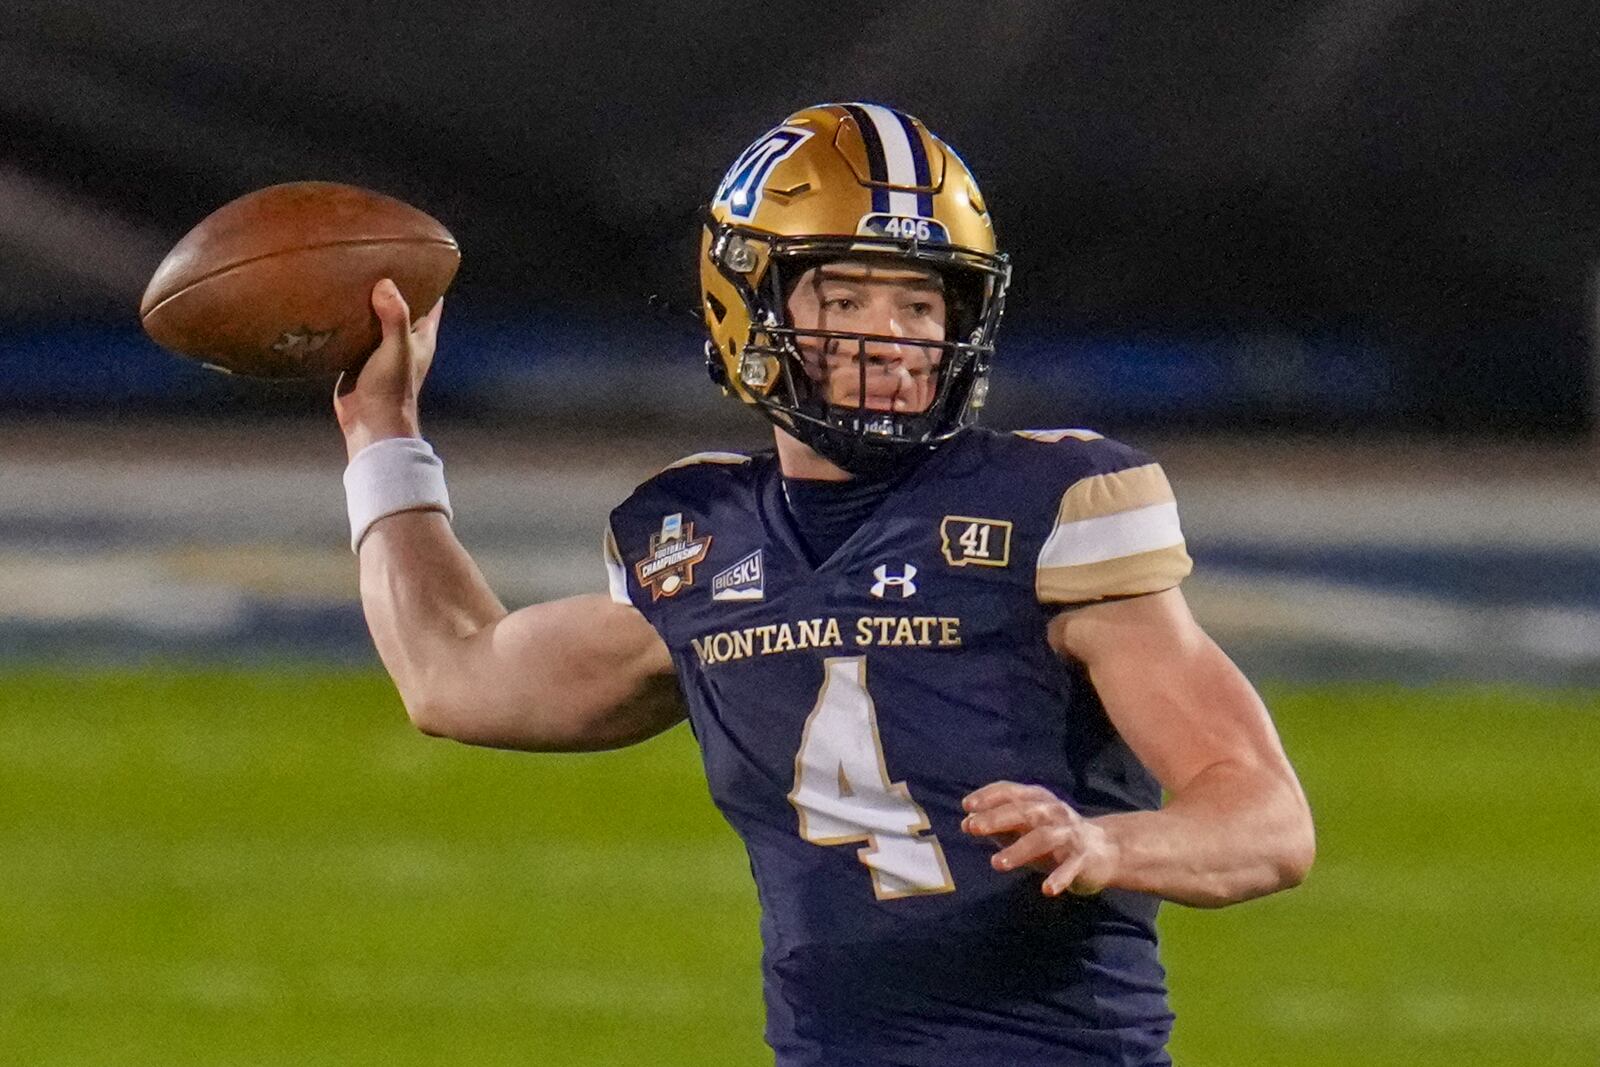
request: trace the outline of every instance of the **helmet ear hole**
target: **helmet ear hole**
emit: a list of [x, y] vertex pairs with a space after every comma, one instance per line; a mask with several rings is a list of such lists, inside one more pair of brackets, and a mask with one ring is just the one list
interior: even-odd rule
[[727, 315], [727, 308], [714, 294], [705, 293], [705, 304], [713, 319], [719, 326]]

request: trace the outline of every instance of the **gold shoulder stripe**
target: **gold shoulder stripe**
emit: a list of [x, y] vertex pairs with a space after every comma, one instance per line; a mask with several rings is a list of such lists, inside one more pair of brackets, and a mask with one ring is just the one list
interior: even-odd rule
[[1036, 590], [1042, 602], [1070, 603], [1155, 592], [1175, 586], [1192, 571], [1172, 491], [1159, 464], [1149, 464], [1081, 479], [1063, 493], [1055, 526], [1041, 548], [1036, 566]]
[[667, 465], [663, 470], [668, 470], [701, 464], [713, 464], [738, 465], [750, 462], [751, 457], [740, 453], [713, 451], [708, 451], [689, 455]]
[[1066, 438], [1070, 438], [1082, 441], [1090, 441], [1102, 439], [1103, 435], [1091, 430], [1072, 428], [1063, 429], [1035, 429], [1013, 430], [1012, 434], [1028, 439], [1048, 443], [1058, 442]]
[[1162, 591], [1177, 586], [1192, 570], [1192, 561], [1181, 543], [1150, 551], [1081, 565], [1038, 568], [1036, 575], [1036, 593], [1042, 603], [1080, 603], [1112, 597], [1140, 595]]
[[1150, 464], [1080, 479], [1063, 494], [1057, 520], [1058, 525], [1094, 518], [1157, 504], [1174, 503], [1174, 496], [1160, 464]]

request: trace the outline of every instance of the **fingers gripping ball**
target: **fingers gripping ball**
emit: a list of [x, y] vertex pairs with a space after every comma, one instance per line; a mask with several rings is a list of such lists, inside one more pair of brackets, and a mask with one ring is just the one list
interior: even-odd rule
[[359, 366], [378, 344], [382, 333], [370, 302], [374, 284], [391, 277], [416, 318], [432, 309], [453, 279], [461, 259], [457, 242], [443, 225], [417, 208], [370, 190], [329, 182], [300, 182], [268, 187], [228, 203], [205, 218], [174, 247], [155, 272], [140, 304], [144, 330], [161, 346], [221, 370], [256, 377], [282, 379], [329, 377]]

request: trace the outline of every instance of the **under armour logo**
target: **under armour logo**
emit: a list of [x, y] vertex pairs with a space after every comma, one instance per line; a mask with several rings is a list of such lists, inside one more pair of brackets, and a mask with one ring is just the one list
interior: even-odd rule
[[892, 587], [898, 589], [898, 596], [902, 599], [912, 597], [918, 589], [913, 579], [917, 573], [917, 567], [907, 562], [904, 566], [904, 574], [890, 576], [887, 564], [880, 564], [872, 571], [876, 580], [870, 590], [873, 597], [884, 598], [888, 595], [888, 590]]

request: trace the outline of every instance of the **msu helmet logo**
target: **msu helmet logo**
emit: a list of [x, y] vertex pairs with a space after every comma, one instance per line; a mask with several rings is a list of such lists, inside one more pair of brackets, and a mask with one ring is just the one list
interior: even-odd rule
[[764, 186], [776, 165], [791, 154], [812, 135], [811, 131], [791, 126], [779, 126], [745, 150], [726, 174], [713, 199], [713, 207], [725, 207], [732, 217], [749, 220], [754, 214]]

